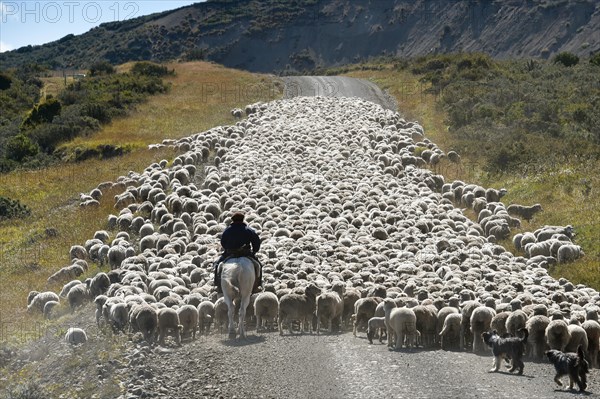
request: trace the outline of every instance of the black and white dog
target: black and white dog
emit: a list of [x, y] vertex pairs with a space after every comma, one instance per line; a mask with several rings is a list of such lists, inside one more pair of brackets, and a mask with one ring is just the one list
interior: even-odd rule
[[482, 337], [485, 344], [491, 348], [494, 359], [493, 367], [489, 372], [497, 372], [499, 369], [503, 358], [512, 360], [512, 366], [509, 370], [511, 373], [517, 370], [519, 375], [523, 374], [524, 365], [522, 358], [525, 352], [528, 335], [528, 331], [524, 328], [519, 330], [523, 337], [513, 337], [503, 338], [498, 335], [496, 330], [482, 333]]
[[564, 387], [560, 379], [563, 376], [568, 375], [570, 380], [569, 389], [573, 389], [575, 382], [578, 386], [580, 391], [583, 392], [587, 387], [587, 381], [586, 374], [589, 373], [589, 365], [587, 361], [584, 357], [584, 353], [581, 345], [577, 348], [577, 353], [567, 352], [569, 353], [564, 353], [558, 350], [550, 350], [545, 353], [551, 363], [555, 366], [556, 374], [554, 380], [559, 386]]

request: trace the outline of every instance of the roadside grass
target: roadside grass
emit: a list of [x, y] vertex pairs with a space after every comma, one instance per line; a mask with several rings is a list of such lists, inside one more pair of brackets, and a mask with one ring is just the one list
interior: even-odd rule
[[[576, 284], [585, 284], [600, 291], [600, 202], [594, 199], [600, 194], [600, 162], [574, 159], [563, 162], [550, 161], [545, 164], [537, 164], [526, 170], [491, 173], [485, 170], [483, 156], [470, 155], [462, 153], [464, 142], [448, 132], [447, 116], [438, 103], [439, 97], [430, 91], [430, 85], [420, 82], [421, 76], [413, 74], [408, 68], [400, 68], [394, 63], [381, 62], [347, 67], [341, 73], [348, 76], [370, 80], [377, 84], [396, 98], [400, 113], [408, 120], [417, 120], [424, 128], [426, 136], [446, 152], [454, 150], [461, 154], [462, 159], [459, 165], [443, 160], [433, 171], [444, 175], [446, 181], [458, 180], [479, 184], [485, 187], [506, 188], [509, 193], [502, 199], [505, 204], [517, 203], [525, 205], [540, 203], [544, 210], [529, 223], [524, 220], [520, 229], [512, 229], [513, 235], [525, 231], [532, 231], [544, 225], [573, 225], [577, 235], [574, 243], [581, 245], [586, 255], [576, 262], [552, 267], [549, 271], [554, 278], [564, 277]], [[509, 241], [504, 246], [516, 255], [520, 255]]]
[[[117, 211], [113, 208], [113, 192], [105, 193], [98, 208], [79, 208], [79, 193], [87, 193], [103, 181], [113, 181], [131, 171], [140, 172], [151, 163], [165, 159], [170, 160], [178, 154], [170, 149], [151, 150], [146, 147], [150, 144], [191, 135], [219, 125], [236, 123], [230, 112], [231, 108], [244, 106], [252, 102], [270, 100], [278, 95], [271, 77], [230, 69], [206, 62], [170, 63], [169, 69], [175, 69], [175, 75], [167, 78], [172, 86], [168, 93], [151, 97], [127, 118], [117, 119], [97, 133], [88, 137], [82, 137], [65, 145], [87, 148], [102, 144], [131, 145], [132, 151], [122, 156], [108, 159], [90, 159], [77, 163], [65, 163], [38, 170], [16, 171], [0, 176], [0, 195], [18, 200], [31, 209], [32, 216], [22, 219], [13, 219], [0, 222], [0, 324], [0, 341], [14, 338], [7, 326], [18, 326], [20, 330], [33, 328], [41, 316], [26, 314], [26, 299], [28, 291], [59, 290], [58, 286], [47, 286], [46, 280], [54, 272], [70, 263], [69, 248], [73, 245], [81, 245], [97, 231], [106, 228], [107, 215]], [[98, 266], [90, 264], [89, 276], [95, 274]]]

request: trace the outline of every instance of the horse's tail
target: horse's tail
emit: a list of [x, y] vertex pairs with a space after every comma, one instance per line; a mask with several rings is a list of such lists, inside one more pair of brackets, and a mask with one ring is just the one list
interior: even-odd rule
[[232, 299], [239, 296], [240, 295], [239, 288], [233, 284], [227, 279], [223, 279], [222, 282], [222, 284], [224, 284], [228, 287], [222, 287], [224, 288], [223, 290], [225, 293], [225, 288], [226, 288], [228, 292], [232, 293]]

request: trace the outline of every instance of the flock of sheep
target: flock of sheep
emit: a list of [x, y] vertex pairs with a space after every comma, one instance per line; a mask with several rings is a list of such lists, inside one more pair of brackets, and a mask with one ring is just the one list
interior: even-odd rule
[[[547, 347], [570, 351], [584, 344], [593, 366], [597, 367], [600, 326], [598, 322], [598, 291], [549, 276], [547, 269], [550, 264], [571, 261], [584, 254], [573, 242], [573, 227], [547, 226], [535, 232], [516, 234], [514, 243], [524, 256], [515, 256], [496, 242], [510, 236], [510, 229], [520, 225], [519, 217], [529, 221], [541, 206], [503, 205], [504, 190], [487, 189], [458, 181], [448, 182], [423, 166], [439, 162], [445, 156], [460, 163], [458, 154], [446, 155], [424, 136], [422, 127], [368, 101], [346, 98], [303, 97], [247, 106], [245, 120], [157, 146], [173, 146], [184, 152], [172, 162], [153, 163], [140, 173], [130, 172], [116, 181], [101, 184], [81, 202], [98, 201], [107, 188], [123, 189], [115, 198], [116, 214], [108, 217], [107, 228], [71, 250], [72, 264], [51, 275], [48, 282], [64, 284], [61, 294], [30, 292], [27, 307], [53, 318], [63, 302], [74, 309], [92, 300], [96, 305], [96, 321], [121, 331], [139, 332], [149, 342], [172, 335], [178, 344], [184, 337], [207, 333], [212, 323], [220, 327], [227, 320], [226, 308], [212, 286], [212, 264], [219, 254], [219, 235], [225, 228], [233, 211], [244, 211], [248, 225], [258, 231], [264, 243], [258, 257], [262, 260], [265, 292], [255, 295], [248, 313], [256, 316], [257, 329], [278, 327], [281, 334], [298, 322], [301, 330], [332, 332], [352, 327], [355, 334], [366, 329], [369, 341], [387, 333], [388, 345], [397, 348], [420, 345], [427, 348], [485, 351], [480, 333], [493, 328], [501, 334], [515, 334], [521, 327], [529, 330], [528, 352], [538, 359]], [[76, 279], [87, 270], [90, 261], [104, 270], [83, 281]], [[478, 223], [467, 218], [460, 208], [472, 208], [478, 215]], [[77, 331], [66, 337], [69, 342], [83, 342], [85, 334]]]

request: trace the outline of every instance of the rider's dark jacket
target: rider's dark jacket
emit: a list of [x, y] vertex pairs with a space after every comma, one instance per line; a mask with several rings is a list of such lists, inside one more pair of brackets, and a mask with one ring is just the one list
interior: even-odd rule
[[240, 248], [246, 245], [251, 246], [251, 251], [254, 256], [260, 249], [261, 241], [257, 233], [243, 222], [234, 222], [227, 227], [224, 231], [221, 238], [221, 244], [225, 252], [226, 253]]

